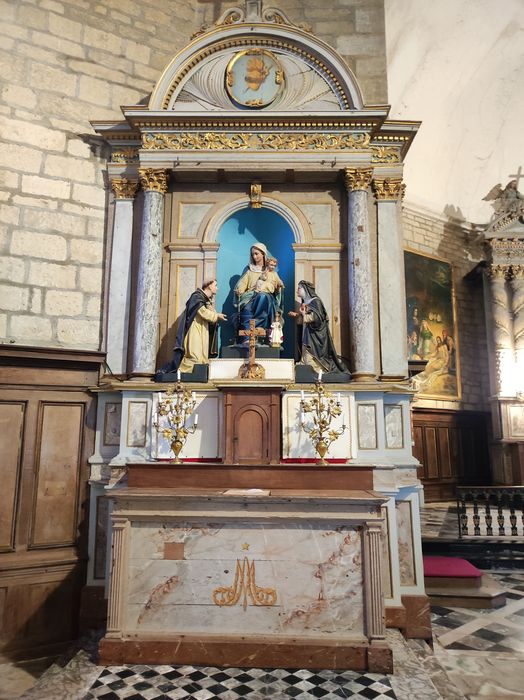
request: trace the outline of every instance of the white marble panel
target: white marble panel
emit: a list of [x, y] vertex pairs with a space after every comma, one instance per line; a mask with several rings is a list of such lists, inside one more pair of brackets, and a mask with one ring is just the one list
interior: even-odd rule
[[[144, 522], [132, 524], [130, 539], [128, 592], [126, 616], [128, 631], [142, 633], [168, 630], [174, 634], [203, 634], [212, 629], [231, 634], [260, 634], [313, 636], [323, 634], [362, 639], [364, 632], [360, 532], [341, 523], [302, 525], [268, 523], [236, 524], [193, 523]], [[230, 605], [217, 605], [217, 589], [235, 588], [235, 575], [240, 572], [237, 582], [238, 599]], [[162, 559], [165, 542], [184, 543], [183, 559]]]
[[300, 203], [299, 205], [311, 228], [313, 238], [333, 238], [332, 223], [332, 206], [328, 203], [316, 203], [306, 204]]
[[203, 220], [206, 216], [212, 207], [214, 203], [198, 203], [180, 202], [179, 207], [179, 215], [178, 238], [195, 238], [201, 225]]
[[402, 449], [404, 446], [403, 425], [402, 406], [389, 405], [385, 404], [384, 408], [385, 434], [386, 444], [386, 448], [391, 449]]
[[127, 439], [126, 443], [128, 447], [144, 447], [146, 444], [148, 420], [148, 402], [144, 401], [130, 401], [128, 407]]
[[[294, 361], [289, 359], [265, 359], [257, 358], [257, 363], [263, 366], [265, 370], [265, 380], [294, 381]], [[229, 359], [211, 359], [209, 363], [209, 381], [220, 380], [237, 379], [239, 369], [245, 360]]]
[[398, 547], [399, 554], [400, 576], [400, 581], [402, 586], [412, 586], [416, 585], [415, 562], [414, 556], [413, 537], [412, 508], [412, 501], [396, 501], [397, 517]]
[[[301, 393], [297, 392], [285, 392], [282, 403], [282, 423], [283, 459], [309, 459], [318, 458], [309, 436], [301, 427], [300, 414]], [[350, 429], [350, 400], [348, 395], [343, 393], [334, 391], [335, 396], [339, 397], [342, 408], [342, 414], [333, 420], [333, 429], [339, 429], [343, 424], [347, 425], [345, 432], [336, 440], [332, 443], [326, 456], [327, 459], [347, 459], [354, 456], [354, 449], [352, 445], [352, 435]], [[308, 414], [304, 414], [306, 426], [310, 424]], [[304, 391], [305, 399], [308, 400], [309, 392]]]
[[105, 405], [103, 435], [103, 446], [119, 446], [120, 442], [121, 423], [122, 407], [121, 402], [107, 402]]
[[332, 267], [314, 265], [313, 270], [315, 288], [319, 296], [322, 300], [327, 311], [332, 333], [333, 333], [334, 319], [333, 296], [334, 298], [333, 279], [333, 271]]
[[377, 449], [378, 445], [377, 434], [377, 425], [376, 404], [372, 403], [367, 404], [359, 403], [357, 407], [358, 441], [359, 448], [372, 450]]
[[524, 438], [524, 406], [509, 406], [508, 411], [509, 418], [510, 422], [510, 433], [511, 437]]
[[196, 263], [192, 265], [178, 264], [176, 270], [176, 308], [175, 313], [177, 319], [185, 308], [185, 304], [190, 296], [204, 280], [198, 280], [198, 266]]
[[[187, 428], [192, 430], [195, 415], [198, 416], [196, 431], [189, 434], [186, 442], [180, 454], [181, 458], [208, 459], [216, 459], [222, 456], [221, 434], [222, 406], [222, 396], [217, 393], [209, 395], [199, 392], [195, 392], [196, 403], [194, 413], [187, 422]], [[172, 459], [173, 455], [168, 442], [157, 430], [153, 428], [153, 449], [152, 456], [157, 459]], [[160, 391], [154, 398], [154, 410], [156, 415], [156, 405], [163, 395]], [[165, 418], [159, 417], [159, 425], [162, 426]]]

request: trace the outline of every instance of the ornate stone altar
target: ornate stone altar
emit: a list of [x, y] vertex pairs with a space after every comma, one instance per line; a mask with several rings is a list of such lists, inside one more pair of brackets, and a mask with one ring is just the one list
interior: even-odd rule
[[[113, 149], [108, 171], [115, 196], [108, 311], [107, 347], [109, 369], [98, 388], [97, 447], [92, 459], [89, 585], [109, 587], [108, 631], [101, 647], [103, 662], [164, 661], [277, 665], [285, 652], [288, 665], [391, 670], [391, 655], [384, 642], [385, 624], [401, 628], [409, 636], [430, 638], [429, 605], [424, 594], [419, 519], [421, 488], [411, 447], [410, 404], [412, 393], [407, 387], [402, 244], [399, 210], [402, 193], [402, 163], [419, 123], [387, 120], [389, 106], [367, 107], [352, 72], [331, 48], [275, 10], [262, 10], [259, 2], [249, 0], [245, 7], [227, 11], [214, 28], [204, 32], [174, 58], [157, 83], [148, 106], [125, 107], [122, 123], [92, 123]], [[257, 359], [266, 377], [254, 382], [236, 377], [243, 360], [219, 358], [210, 362], [208, 381], [192, 383], [199, 428], [187, 436], [179, 465], [171, 464], [169, 446], [153, 426], [159, 396], [168, 386], [151, 382], [155, 370], [169, 358], [177, 320], [189, 293], [206, 278], [217, 277], [221, 227], [234, 215], [248, 208], [277, 213], [293, 233], [294, 280], [311, 279], [327, 307], [334, 342], [351, 366], [352, 380], [327, 387], [336, 393], [347, 429], [331, 444], [327, 466], [317, 466], [313, 444], [301, 427], [301, 395], [311, 387], [296, 381], [293, 358]], [[270, 77], [276, 84], [248, 105], [232, 87], [247, 56], [249, 90]], [[131, 277], [132, 200], [141, 185], [134, 211], [141, 216], [136, 284]], [[108, 500], [111, 504], [113, 558], [105, 550]], [[284, 569], [296, 569], [297, 577], [289, 578]]]

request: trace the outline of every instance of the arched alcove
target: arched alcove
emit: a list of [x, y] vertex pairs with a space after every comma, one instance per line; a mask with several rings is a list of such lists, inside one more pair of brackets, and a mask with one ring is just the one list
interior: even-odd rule
[[[246, 207], [234, 212], [222, 223], [217, 235], [217, 241], [220, 245], [217, 257], [217, 270], [218, 290], [215, 307], [227, 314], [228, 319], [232, 319], [235, 312], [234, 305], [234, 287], [248, 265], [251, 246], [257, 241], [265, 244], [270, 254], [278, 259], [278, 272], [285, 285], [284, 296], [284, 308], [286, 312], [294, 308], [295, 261], [292, 245], [295, 241], [291, 226], [283, 216], [268, 208], [264, 207], [257, 209]], [[292, 358], [294, 354], [294, 330], [291, 320], [287, 319], [284, 329], [284, 341], [282, 357]], [[232, 321], [220, 325], [219, 346], [228, 345], [234, 342], [235, 330]]]

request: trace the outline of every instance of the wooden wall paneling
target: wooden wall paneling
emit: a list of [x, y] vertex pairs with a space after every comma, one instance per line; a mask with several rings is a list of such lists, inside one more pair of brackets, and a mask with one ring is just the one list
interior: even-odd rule
[[413, 453], [415, 457], [419, 462], [419, 466], [417, 468], [417, 474], [418, 478], [422, 479], [425, 473], [425, 460], [423, 440], [423, 428], [419, 425], [412, 425], [413, 441], [414, 442], [413, 449]]
[[[86, 573], [87, 498], [88, 460], [94, 449], [96, 398], [88, 389], [98, 383], [104, 353], [0, 345], [0, 482], [2, 486], [0, 509], [2, 544], [5, 544], [5, 514], [14, 519], [13, 544], [9, 551], [0, 551], [0, 651], [15, 659], [59, 651], [76, 637], [80, 596]], [[17, 482], [17, 507], [12, 506], [13, 485]], [[24, 406], [23, 419], [15, 412], [10, 407]]]
[[426, 478], [431, 479], [439, 479], [438, 453], [436, 427], [427, 427], [424, 433], [425, 459], [424, 461], [426, 466]]
[[74, 639], [77, 633], [77, 620], [82, 582], [79, 563], [67, 566], [49, 567], [44, 571], [40, 569], [25, 570], [21, 576], [10, 581], [6, 591], [3, 609], [3, 625], [0, 637], [0, 646], [4, 652], [29, 648], [42, 648], [66, 640]]
[[422, 480], [426, 488], [426, 499], [431, 500], [453, 498], [455, 484], [469, 484], [490, 485], [490, 477], [488, 442], [490, 428], [488, 414], [480, 412], [456, 411], [433, 409], [413, 409], [413, 434], [415, 442], [414, 454], [423, 463]]
[[449, 434], [450, 430], [449, 426], [439, 426], [437, 430], [438, 440], [439, 463], [440, 467], [439, 470], [440, 474], [439, 475], [441, 479], [444, 479], [452, 477], [452, 472], [451, 455], [449, 443]]
[[34, 492], [33, 515], [29, 547], [45, 547], [71, 545], [75, 543], [76, 535], [78, 496], [78, 486], [84, 418], [84, 405], [80, 403], [57, 403], [41, 402], [37, 432], [38, 440], [36, 467], [36, 482]]
[[0, 404], [0, 482], [2, 486], [2, 496], [0, 500], [0, 551], [12, 551], [15, 545], [16, 517], [18, 511], [21, 474], [23, 443], [23, 433], [26, 403], [22, 401], [11, 402], [3, 401]]

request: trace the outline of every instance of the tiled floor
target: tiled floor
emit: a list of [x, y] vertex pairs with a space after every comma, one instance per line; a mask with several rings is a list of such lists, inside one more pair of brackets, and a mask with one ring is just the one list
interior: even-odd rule
[[[395, 698], [399, 700], [491, 700], [524, 699], [524, 572], [489, 572], [507, 589], [507, 605], [499, 609], [479, 610], [432, 606], [434, 649], [417, 640], [405, 641], [397, 630], [388, 630], [388, 641], [393, 648], [395, 674], [390, 676], [339, 671], [319, 671], [275, 669], [223, 669], [186, 666], [142, 666], [98, 667], [93, 661], [97, 640], [93, 639], [68, 663], [56, 664], [47, 670], [32, 689], [26, 690], [28, 682], [26, 676], [17, 691], [12, 664], [0, 664], [0, 700], [19, 698], [27, 700], [253, 700], [297, 698], [301, 700], [351, 698], [355, 700], [372, 700], [376, 698]], [[454, 514], [444, 505], [423, 514], [425, 530], [439, 533], [456, 531]]]
[[505, 607], [492, 610], [475, 610], [436, 606], [432, 608], [434, 636], [434, 651], [418, 640], [405, 641], [397, 631], [388, 630], [388, 640], [394, 652], [395, 675], [387, 676], [341, 671], [320, 671], [277, 669], [223, 669], [186, 666], [140, 666], [98, 667], [92, 662], [97, 640], [93, 640], [64, 667], [54, 664], [30, 690], [2, 687], [7, 667], [0, 664], [0, 700], [19, 698], [26, 700], [183, 700], [286, 700], [293, 697], [302, 700], [351, 698], [355, 700], [372, 700], [376, 698], [395, 698], [399, 700], [506, 700], [510, 698], [524, 698], [524, 572], [491, 573], [507, 589], [508, 599]]
[[326, 700], [338, 700], [342, 698], [396, 698], [387, 677], [371, 674], [363, 675], [349, 672], [293, 670], [279, 669], [244, 669], [232, 668], [224, 669], [183, 666], [174, 668], [167, 666], [130, 666], [105, 669], [86, 695], [84, 700], [118, 700], [122, 698], [133, 700], [144, 698], [148, 700], [186, 699], [205, 700], [235, 700], [239, 698], [294, 698], [298, 700], [306, 700], [310, 698], [322, 698]]

